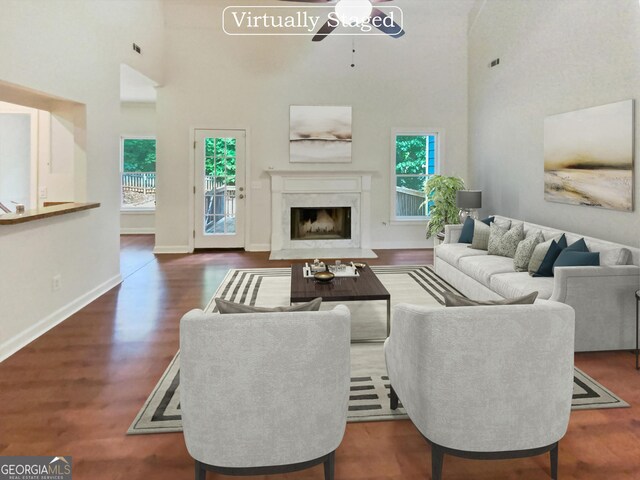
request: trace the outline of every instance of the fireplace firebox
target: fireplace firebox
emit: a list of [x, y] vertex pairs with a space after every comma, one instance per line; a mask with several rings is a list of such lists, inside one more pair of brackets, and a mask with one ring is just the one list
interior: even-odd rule
[[291, 207], [291, 240], [334, 240], [351, 239], [351, 207], [324, 207], [312, 208], [306, 207], [302, 208], [296, 207]]

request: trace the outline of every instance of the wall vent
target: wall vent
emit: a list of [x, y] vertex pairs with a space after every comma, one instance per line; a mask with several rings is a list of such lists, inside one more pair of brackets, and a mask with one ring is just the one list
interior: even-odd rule
[[499, 65], [501, 59], [497, 58], [496, 59], [490, 62], [490, 68], [494, 67], [498, 65]]
[[141, 50], [140, 46], [135, 43], [133, 43], [133, 50], [139, 54], [141, 54]]

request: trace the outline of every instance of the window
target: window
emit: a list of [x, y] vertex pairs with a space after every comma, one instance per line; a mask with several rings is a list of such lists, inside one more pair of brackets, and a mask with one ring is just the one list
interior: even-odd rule
[[439, 133], [435, 131], [395, 131], [392, 136], [392, 173], [391, 177], [392, 185], [391, 192], [392, 220], [401, 221], [424, 221], [428, 216], [428, 206], [424, 205], [425, 198], [424, 185], [428, 176], [439, 172]]
[[122, 209], [129, 210], [150, 210], [155, 209], [156, 179], [156, 138], [144, 137], [123, 137], [121, 143], [121, 183]]

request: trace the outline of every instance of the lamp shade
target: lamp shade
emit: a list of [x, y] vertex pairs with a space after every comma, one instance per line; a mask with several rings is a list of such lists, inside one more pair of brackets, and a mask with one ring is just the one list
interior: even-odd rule
[[482, 207], [482, 192], [478, 190], [459, 190], [456, 194], [456, 206], [460, 209], [478, 209]]

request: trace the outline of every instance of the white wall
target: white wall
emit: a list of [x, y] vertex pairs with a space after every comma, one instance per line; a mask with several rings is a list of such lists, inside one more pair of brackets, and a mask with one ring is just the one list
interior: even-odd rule
[[312, 43], [310, 37], [230, 37], [221, 32], [221, 15], [223, 6], [232, 2], [191, 2], [169, 1], [166, 5], [166, 75], [164, 84], [158, 91], [158, 191], [156, 221], [156, 251], [187, 251], [190, 235], [191, 156], [190, 128], [228, 128], [249, 129], [248, 155], [252, 177], [247, 181], [251, 229], [247, 244], [250, 249], [269, 249], [271, 235], [270, 184], [266, 169], [319, 169], [317, 165], [289, 164], [289, 105], [351, 105], [353, 109], [353, 163], [325, 166], [328, 170], [373, 170], [372, 236], [374, 248], [425, 247], [431, 244], [424, 239], [424, 225], [390, 226], [390, 136], [393, 127], [428, 127], [445, 129], [444, 173], [467, 176], [467, 21], [468, 3], [457, 2], [457, 10], [447, 2], [397, 2], [404, 8], [406, 35], [398, 40], [382, 36], [355, 38], [355, 68], [350, 67], [352, 59], [352, 36], [331, 36], [319, 43]]
[[[27, 209], [31, 207], [31, 122], [32, 113], [4, 113], [0, 109], [0, 202], [15, 212], [15, 205], [11, 201], [24, 204]], [[37, 112], [33, 113], [37, 116]]]
[[[161, 63], [163, 14], [161, 1], [125, 0], [62, 0], [54, 2], [35, 0], [3, 0], [0, 18], [0, 57], [2, 61], [0, 80], [86, 104], [86, 129], [75, 127], [76, 149], [86, 150], [86, 164], [74, 174], [83, 175], [86, 168], [86, 199], [103, 203], [98, 209], [13, 226], [0, 226], [0, 251], [4, 252], [0, 268], [0, 359], [5, 357], [103, 292], [119, 282], [119, 183], [118, 150], [120, 105], [119, 94], [120, 63], [128, 63], [157, 81], [162, 81]], [[62, 278], [62, 288], [52, 293], [51, 278], [58, 273]], [[143, 47], [143, 55], [137, 55], [130, 49], [133, 40]], [[76, 192], [76, 198], [83, 198], [83, 192]]]
[[[120, 110], [120, 136], [156, 136], [157, 128], [157, 123], [155, 103], [121, 103]], [[120, 213], [120, 232], [123, 234], [150, 234], [155, 232], [155, 212], [145, 211], [133, 212], [129, 211]]]
[[[633, 98], [640, 99], [640, 6], [637, 0], [609, 0], [605, 2], [581, 0], [487, 0], [471, 28], [469, 39], [469, 150], [474, 188], [483, 189], [484, 213], [497, 213], [567, 230], [637, 246], [640, 240], [640, 213], [638, 209], [640, 194], [639, 141], [635, 143], [636, 170], [635, 183], [636, 211], [630, 213], [545, 202], [543, 176], [543, 121], [546, 116]], [[499, 56], [501, 65], [490, 69], [488, 63]], [[640, 123], [636, 120], [635, 135], [637, 140]]]

